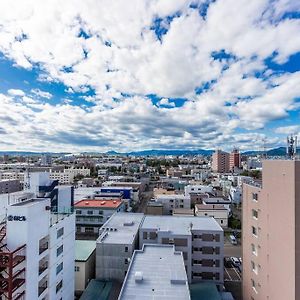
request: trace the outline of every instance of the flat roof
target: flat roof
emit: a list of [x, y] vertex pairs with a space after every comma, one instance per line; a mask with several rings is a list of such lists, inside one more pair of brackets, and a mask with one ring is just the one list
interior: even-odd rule
[[174, 214], [183, 215], [189, 215], [194, 216], [194, 211], [193, 209], [185, 208], [175, 208], [173, 211], [173, 216]]
[[227, 210], [224, 206], [225, 205], [219, 204], [196, 204], [195, 207], [196, 207], [200, 210], [224, 210], [228, 211]]
[[96, 300], [94, 299], [108, 300], [110, 294], [112, 290], [113, 283], [94, 279], [92, 279], [84, 291], [80, 298], [80, 300]]
[[143, 250], [135, 250], [126, 276], [118, 300], [127, 300], [160, 299], [189, 300], [190, 296], [188, 282], [183, 259], [182, 252], [175, 251], [174, 246], [168, 245], [144, 245]]
[[98, 239], [97, 238], [97, 243], [120, 244], [132, 244], [135, 238], [138, 233], [139, 228], [144, 218], [144, 213], [139, 213], [119, 212], [112, 215], [108, 221], [102, 226], [101, 231], [102, 231]]
[[159, 231], [166, 231], [173, 232], [174, 234], [191, 235], [191, 223], [193, 229], [196, 230], [223, 231], [223, 230], [214, 218], [210, 217], [186, 216], [157, 216], [147, 215], [144, 219], [143, 223], [141, 227], [143, 229], [156, 229]]
[[75, 205], [76, 209], [78, 207], [94, 207], [111, 208], [115, 208], [119, 207], [122, 203], [124, 201], [113, 199], [107, 199], [103, 200], [95, 199], [85, 199], [78, 201]]
[[96, 246], [96, 241], [84, 240], [75, 240], [75, 261], [87, 261], [88, 259], [95, 250]]

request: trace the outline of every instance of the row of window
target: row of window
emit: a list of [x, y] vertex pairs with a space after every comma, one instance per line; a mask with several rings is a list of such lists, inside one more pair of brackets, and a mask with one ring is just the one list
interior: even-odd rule
[[199, 278], [203, 280], [220, 280], [220, 275], [219, 273], [207, 272], [199, 272], [201, 273], [196, 272], [192, 272], [192, 278], [195, 278], [199, 279]]
[[203, 241], [213, 241], [220, 242], [220, 235], [218, 234], [205, 234], [199, 235], [193, 234], [192, 238], [193, 240], [198, 239], [202, 240]]
[[103, 217], [102, 216], [100, 217], [92, 217], [94, 218], [86, 217], [76, 217], [76, 222], [101, 222], [103, 221]]
[[203, 259], [201, 260], [192, 260], [192, 265], [200, 265], [204, 267], [219, 267], [220, 265], [220, 260], [209, 260]]
[[192, 253], [197, 252], [202, 252], [202, 254], [220, 254], [220, 247], [192, 247]]
[[[95, 211], [91, 210], [87, 210], [86, 213], [88, 215], [98, 214], [103, 215], [103, 210], [97, 210]], [[78, 215], [82, 215], [82, 212], [84, 211], [80, 210], [76, 210], [76, 214]]]

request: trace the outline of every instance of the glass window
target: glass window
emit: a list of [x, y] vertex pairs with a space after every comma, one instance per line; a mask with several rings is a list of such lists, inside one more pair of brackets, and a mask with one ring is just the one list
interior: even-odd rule
[[76, 210], [76, 214], [82, 215], [80, 214], [82, 214], [82, 211], [80, 210]]
[[62, 245], [58, 247], [57, 250], [57, 258], [63, 251], [63, 245]]
[[60, 238], [64, 233], [64, 228], [63, 227], [58, 230], [57, 231], [57, 238]]
[[56, 293], [58, 293], [61, 289], [63, 285], [63, 281], [61, 280], [56, 286]]
[[254, 209], [252, 209], [252, 217], [256, 219], [258, 219], [258, 211]]
[[56, 268], [56, 274], [59, 274], [63, 269], [63, 262], [61, 262]]
[[257, 236], [257, 231], [256, 227], [252, 226], [252, 234], [256, 236]]
[[87, 213], [89, 215], [93, 215], [93, 211], [92, 210], [88, 210]]

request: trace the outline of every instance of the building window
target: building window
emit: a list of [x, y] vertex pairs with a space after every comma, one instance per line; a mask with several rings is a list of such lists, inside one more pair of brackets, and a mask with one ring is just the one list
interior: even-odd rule
[[57, 248], [57, 258], [63, 251], [63, 245], [61, 245], [61, 246]]
[[254, 219], [258, 219], [258, 211], [254, 209], [252, 209], [252, 216]]
[[257, 274], [257, 269], [255, 263], [252, 261], [251, 260], [252, 271]]
[[63, 227], [58, 230], [57, 231], [57, 238], [60, 238], [64, 233], [64, 228]]
[[60, 273], [63, 269], [63, 262], [61, 262], [56, 268], [56, 275]]
[[79, 266], [75, 266], [75, 272], [79, 272], [80, 271], [80, 267]]
[[56, 293], [58, 293], [61, 289], [63, 285], [63, 281], [61, 280], [56, 286]]
[[93, 211], [92, 210], [88, 210], [87, 213], [89, 215], [93, 215]]
[[125, 263], [126, 266], [128, 263], [128, 259], [126, 257], [124, 261]]
[[258, 194], [256, 193], [252, 193], [253, 201], [258, 201]]
[[82, 213], [82, 211], [80, 210], [76, 210], [76, 214], [81, 215]]
[[126, 245], [125, 250], [125, 252], [128, 252], [128, 247]]
[[94, 227], [85, 227], [85, 232], [88, 233], [94, 233]]
[[256, 284], [254, 280], [252, 278], [251, 281], [253, 290], [257, 293], [256, 286]]
[[257, 254], [256, 246], [253, 244], [251, 244], [252, 252], [254, 255], [258, 255]]
[[101, 210], [99, 210], [99, 214], [102, 215], [103, 215], [103, 211]]
[[257, 231], [256, 227], [252, 226], [252, 234], [257, 237]]
[[148, 237], [148, 233], [147, 232], [143, 232], [143, 239], [147, 239]]

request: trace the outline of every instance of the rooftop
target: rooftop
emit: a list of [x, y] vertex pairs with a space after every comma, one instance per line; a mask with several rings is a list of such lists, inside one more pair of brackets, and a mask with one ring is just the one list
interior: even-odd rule
[[224, 210], [228, 211], [227, 210], [224, 206], [225, 205], [219, 204], [196, 204], [195, 207], [197, 207], [198, 210]]
[[92, 279], [89, 283], [85, 290], [80, 298], [80, 300], [93, 300], [95, 299], [108, 300], [113, 286], [112, 282], [107, 282], [94, 279]]
[[119, 296], [119, 300], [135, 299], [139, 300], [148, 299], [160, 299], [189, 300], [190, 296], [186, 273], [182, 253], [175, 251], [174, 246], [166, 245], [144, 245], [143, 250], [135, 250], [125, 279]]
[[146, 215], [141, 228], [144, 229], [156, 229], [159, 231], [166, 231], [173, 232], [174, 234], [191, 235], [191, 225], [194, 230], [200, 230], [223, 231], [219, 224], [215, 220], [214, 218], [210, 217], [181, 216], [154, 216]]
[[102, 226], [101, 230], [102, 232], [97, 240], [97, 243], [126, 244], [131, 244], [138, 233], [138, 230], [141, 224], [145, 214], [139, 213], [127, 213], [119, 212], [112, 215], [110, 219]]
[[123, 201], [114, 199], [99, 200], [95, 199], [84, 199], [82, 200], [77, 202], [75, 205], [76, 208], [81, 207], [81, 208], [86, 207], [94, 207], [111, 208], [117, 208], [121, 205]]
[[194, 211], [193, 209], [185, 208], [175, 208], [173, 211], [173, 216], [174, 214], [177, 215], [187, 215], [194, 216]]
[[76, 240], [75, 243], [75, 260], [78, 261], [87, 261], [95, 249], [96, 247], [96, 241], [84, 240]]

